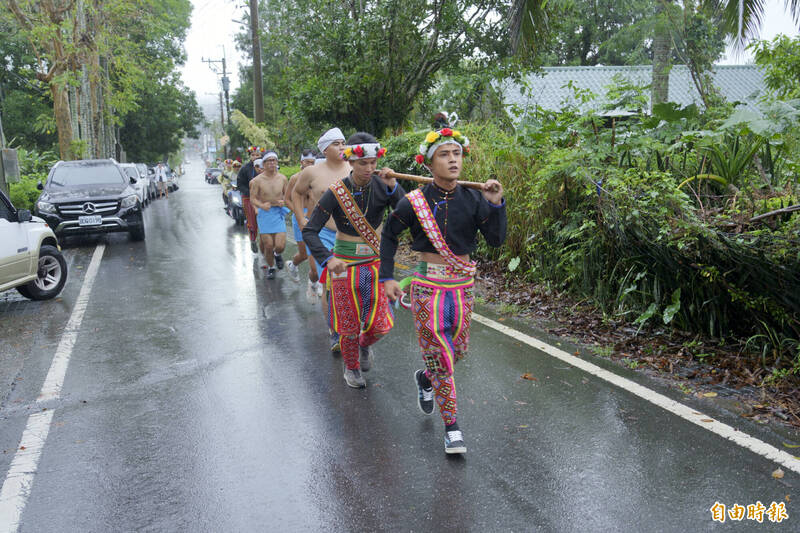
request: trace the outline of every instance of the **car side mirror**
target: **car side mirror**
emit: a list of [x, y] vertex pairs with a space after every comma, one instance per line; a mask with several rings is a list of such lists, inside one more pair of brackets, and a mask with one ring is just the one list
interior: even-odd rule
[[17, 211], [17, 219], [19, 223], [30, 222], [32, 219], [32, 215], [30, 211], [25, 209], [21, 209]]
[[45, 188], [40, 180], [37, 184], [36, 188], [39, 190], [43, 190]]
[[130, 177], [130, 184], [135, 184], [137, 183], [137, 179], [133, 177]]

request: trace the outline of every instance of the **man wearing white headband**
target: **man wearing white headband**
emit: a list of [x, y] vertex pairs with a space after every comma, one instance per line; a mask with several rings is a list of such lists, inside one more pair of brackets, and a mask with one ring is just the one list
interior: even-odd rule
[[[361, 372], [370, 370], [372, 363], [372, 345], [392, 329], [393, 317], [382, 286], [378, 281], [380, 239], [377, 230], [383, 222], [388, 208], [396, 206], [405, 193], [395, 179], [388, 177], [388, 167], [376, 174], [377, 160], [386, 153], [371, 134], [361, 132], [350, 137], [344, 155], [351, 169], [350, 175], [333, 183], [321, 197], [303, 231], [303, 237], [311, 253], [320, 264], [326, 265], [326, 272], [322, 275], [330, 289], [330, 327], [339, 334], [346, 385], [361, 389], [367, 385]], [[337, 229], [334, 247], [324, 244], [319, 234], [329, 221], [334, 220]]]
[[251, 201], [257, 209], [257, 221], [260, 244], [266, 263], [262, 268], [268, 268], [266, 279], [274, 279], [276, 268], [282, 269], [284, 265], [281, 254], [285, 248], [286, 240], [286, 228], [285, 217], [289, 211], [284, 205], [284, 197], [287, 186], [287, 177], [277, 172], [278, 162], [277, 154], [272, 151], [268, 151], [262, 160], [264, 171], [255, 177], [250, 184]]
[[[332, 184], [348, 175], [350, 170], [349, 165], [341, 158], [345, 148], [345, 138], [339, 128], [332, 128], [321, 136], [317, 144], [320, 151], [325, 157], [325, 161], [302, 170], [294, 189], [292, 197], [292, 204], [300, 229], [303, 229], [308, 219], [303, 213], [302, 209], [305, 204], [312, 209]], [[332, 220], [319, 232], [319, 237], [329, 248], [333, 248], [336, 234], [336, 226]], [[334, 331], [330, 331], [331, 351], [336, 352], [340, 351], [338, 336]], [[322, 297], [324, 290], [323, 286], [319, 282], [314, 286], [318, 296]], [[322, 267], [317, 263], [318, 272], [322, 272]]]
[[419, 253], [421, 261], [415, 275], [409, 279], [411, 287], [411, 308], [415, 315], [415, 328], [426, 368], [415, 371], [414, 380], [418, 390], [418, 407], [425, 415], [433, 414], [435, 396], [445, 428], [445, 453], [458, 454], [467, 452], [463, 436], [456, 419], [457, 411], [456, 388], [453, 375], [455, 363], [466, 355], [469, 342], [470, 321], [473, 304], [473, 289], [476, 266], [470, 257], [477, 247], [477, 233], [481, 231], [488, 245], [495, 247], [502, 245], [506, 236], [506, 213], [502, 187], [497, 180], [487, 180], [481, 192], [458, 185], [464, 157], [470, 152], [469, 140], [459, 132], [448, 128], [427, 133], [415, 161], [430, 170], [434, 182], [412, 192], [401, 200], [383, 228], [380, 250], [381, 262], [380, 277], [388, 299], [395, 300], [403, 295], [402, 287], [394, 278], [394, 259], [400, 234], [409, 228], [412, 240], [411, 248]]
[[[284, 199], [287, 206], [293, 211], [292, 216], [292, 224], [298, 251], [290, 260], [286, 262], [286, 267], [291, 276], [297, 281], [299, 281], [299, 272], [297, 266], [308, 258], [306, 246], [302, 238], [302, 233], [297, 221], [297, 217], [294, 213], [295, 210], [292, 201], [292, 195], [300, 173], [298, 172], [291, 177], [288, 184]], [[309, 267], [307, 298], [313, 303], [316, 299], [316, 292], [315, 287], [319, 278], [315, 263], [310, 260]], [[300, 160], [301, 170], [313, 165], [316, 158], [311, 150], [304, 150]], [[305, 196], [306, 203], [301, 207], [304, 214], [307, 214], [309, 206], [307, 205], [308, 195]]]

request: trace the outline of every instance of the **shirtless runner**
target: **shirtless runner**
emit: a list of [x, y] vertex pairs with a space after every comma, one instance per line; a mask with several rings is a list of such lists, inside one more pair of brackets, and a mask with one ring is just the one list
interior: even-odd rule
[[[299, 281], [299, 272], [297, 266], [307, 259], [308, 255], [305, 243], [302, 238], [301, 228], [298, 223], [297, 216], [294, 212], [294, 206], [292, 200], [293, 191], [300, 175], [300, 171], [291, 177], [286, 190], [284, 199], [287, 206], [293, 211], [292, 216], [292, 223], [296, 242], [298, 250], [296, 254], [286, 263], [286, 267], [291, 276], [297, 281]], [[309, 262], [308, 290], [307, 292], [309, 299], [316, 298], [315, 292], [315, 288], [319, 278], [314, 261]], [[306, 168], [315, 164], [315, 156], [311, 150], [304, 150], [300, 160], [301, 171]], [[309, 198], [307, 194], [302, 209], [303, 214], [307, 215], [308, 209], [314, 206], [309, 204]]]
[[[345, 137], [339, 128], [332, 128], [323, 134], [318, 141], [317, 145], [319, 150], [325, 157], [325, 161], [302, 170], [299, 176], [292, 195], [292, 206], [301, 232], [308, 220], [302, 211], [304, 197], [308, 197], [307, 204], [311, 210], [333, 183], [348, 176], [350, 172], [350, 165], [342, 159], [345, 148]], [[319, 237], [328, 249], [333, 249], [336, 237], [336, 223], [331, 219], [325, 225], [319, 233]], [[337, 332], [331, 331], [331, 351], [336, 352], [340, 351]], [[322, 271], [322, 266], [315, 262], [318, 273]], [[318, 295], [322, 296], [322, 287], [318, 285]], [[330, 311], [326, 309], [326, 319]]]
[[283, 260], [281, 254], [285, 248], [286, 240], [286, 230], [285, 215], [289, 212], [284, 206], [284, 197], [287, 186], [287, 180], [285, 176], [277, 171], [277, 154], [270, 150], [261, 161], [265, 170], [250, 182], [250, 195], [251, 203], [258, 209], [257, 216], [258, 230], [262, 252], [268, 266], [267, 279], [275, 279], [275, 267], [283, 269]]

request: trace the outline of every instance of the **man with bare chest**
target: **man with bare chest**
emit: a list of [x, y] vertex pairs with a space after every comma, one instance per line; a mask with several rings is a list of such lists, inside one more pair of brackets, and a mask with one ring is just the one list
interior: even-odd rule
[[[342, 159], [345, 148], [345, 137], [339, 128], [332, 128], [323, 134], [318, 141], [317, 145], [319, 150], [325, 157], [324, 163], [314, 165], [302, 170], [293, 191], [292, 198], [293, 210], [297, 219], [299, 228], [303, 229], [308, 221], [308, 217], [303, 212], [303, 205], [308, 207], [309, 212], [313, 211], [320, 199], [333, 183], [348, 176], [350, 172], [350, 164]], [[330, 249], [334, 248], [336, 237], [336, 223], [331, 219], [326, 224], [319, 233], [319, 239]], [[339, 352], [338, 334], [331, 332], [331, 350]], [[314, 260], [318, 272], [322, 272], [322, 266]], [[318, 294], [322, 297], [322, 288], [320, 284]]]
[[257, 209], [257, 221], [259, 237], [263, 254], [268, 267], [267, 279], [274, 279], [276, 267], [283, 268], [283, 259], [281, 255], [285, 247], [286, 241], [286, 228], [285, 217], [289, 210], [284, 205], [285, 191], [288, 183], [286, 177], [277, 171], [278, 158], [275, 152], [271, 151], [266, 154], [262, 160], [264, 171], [253, 179], [250, 183], [250, 201]]

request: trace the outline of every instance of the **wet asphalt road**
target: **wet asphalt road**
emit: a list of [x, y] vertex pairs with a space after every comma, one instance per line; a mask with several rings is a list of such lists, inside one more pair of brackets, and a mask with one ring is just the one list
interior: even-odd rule
[[[474, 322], [470, 357], [456, 367], [461, 424], [469, 451], [465, 458], [444, 455], [442, 420], [418, 412], [412, 374], [421, 365], [409, 312], [400, 310], [394, 331], [375, 346], [376, 362], [365, 390], [349, 389], [342, 380], [341, 361], [327, 351], [327, 329], [318, 306], [305, 300], [305, 283], [294, 283], [283, 270], [275, 281], [268, 281], [243, 232], [223, 212], [218, 186], [204, 183], [197, 160], [181, 180], [181, 190], [146, 210], [147, 241], [133, 244], [124, 234], [64, 242], [71, 275], [62, 297], [50, 302], [29, 302], [8, 292], [0, 295], [0, 475], [5, 478], [29, 415], [43, 406], [35, 402], [98, 241], [107, 244], [67, 372], [61, 399], [43, 405], [56, 411], [21, 520], [20, 531], [581, 531], [701, 531], [723, 529], [800, 531], [800, 476], [788, 470], [781, 481], [770, 476], [777, 465], [560, 361]], [[715, 503], [785, 502], [790, 518], [782, 523], [713, 523], [709, 509]], [[737, 420], [709, 402], [690, 404], [778, 447], [798, 436]], [[655, 388], [635, 374], [613, 370]], [[691, 403], [681, 393], [667, 391], [672, 398]], [[536, 381], [519, 378], [528, 371]]]

